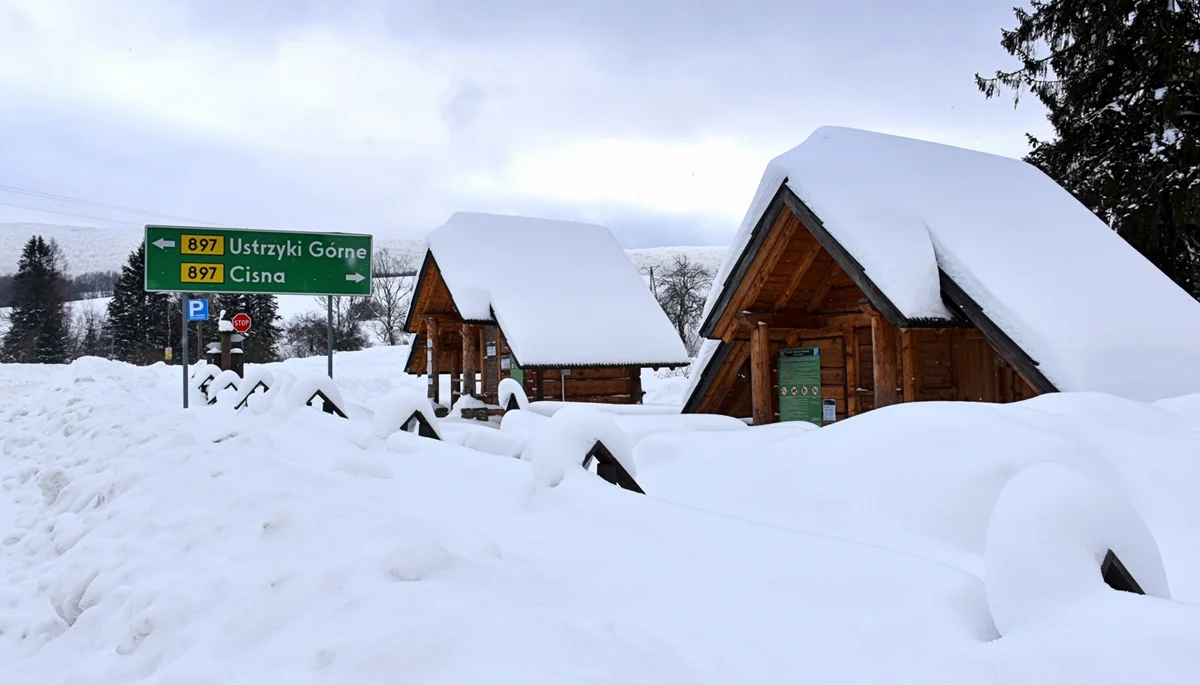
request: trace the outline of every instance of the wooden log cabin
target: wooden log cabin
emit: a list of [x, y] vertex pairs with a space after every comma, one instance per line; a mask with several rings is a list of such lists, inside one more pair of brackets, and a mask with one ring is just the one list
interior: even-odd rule
[[[843, 128], [822, 128], [800, 146], [772, 161], [710, 294], [701, 328], [705, 341], [685, 400], [684, 413], [722, 413], [758, 424], [799, 419], [822, 425], [900, 402], [929, 401], [1013, 402], [1055, 391], [1102, 391], [1143, 401], [1200, 391], [1200, 355], [1173, 341], [1200, 334], [1200, 306], [1051, 179], [1025, 162], [926, 142]], [[1150, 341], [1132, 341], [1122, 313], [1145, 311]], [[798, 389], [820, 397], [820, 413], [798, 393], [793, 368], [807, 355], [811, 381]], [[1153, 350], [1134, 365], [1120, 363], [1122, 346]]]
[[[406, 366], [407, 373], [427, 376], [430, 397], [436, 404], [451, 405], [466, 393], [489, 404], [497, 404], [499, 383], [504, 378], [518, 379], [530, 399], [576, 402], [641, 403], [641, 369], [686, 366], [690, 361], [684, 345], [634, 265], [608, 229], [590, 224], [501, 215], [461, 212], [431, 232], [404, 329], [416, 336]], [[440, 377], [450, 375], [450, 396], [442, 397]]]

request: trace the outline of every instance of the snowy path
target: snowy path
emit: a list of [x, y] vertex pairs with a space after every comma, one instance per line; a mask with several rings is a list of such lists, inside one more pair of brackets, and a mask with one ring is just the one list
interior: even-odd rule
[[[364, 425], [307, 410], [235, 414], [221, 407], [179, 410], [177, 372], [87, 360], [64, 370], [0, 366], [0, 397], [23, 398], [0, 409], [0, 682], [76, 685], [296, 683], [730, 683], [734, 682], [1079, 683], [1181, 682], [1200, 668], [1200, 607], [1176, 601], [1093, 592], [1000, 638], [990, 612], [984, 547], [993, 503], [1020, 464], [1052, 459], [1117, 482], [1155, 533], [1175, 597], [1195, 601], [1200, 558], [1186, 538], [1200, 528], [1190, 493], [1200, 481], [1198, 422], [1156, 407], [1057, 401], [1016, 414], [977, 407], [907, 408], [813, 433], [795, 428], [650, 435], [636, 446], [639, 480], [651, 495], [629, 494], [579, 470], [552, 488], [538, 487], [529, 463], [417, 438], [361, 446]], [[340, 364], [347, 395], [368, 407], [380, 393], [416, 380], [393, 376], [387, 354], [376, 352]], [[923, 435], [923, 449], [879, 458], [878, 442], [901, 443]], [[1124, 450], [1154, 444], [1153, 455], [1123, 460]], [[991, 446], [962, 454], [963, 433]]]

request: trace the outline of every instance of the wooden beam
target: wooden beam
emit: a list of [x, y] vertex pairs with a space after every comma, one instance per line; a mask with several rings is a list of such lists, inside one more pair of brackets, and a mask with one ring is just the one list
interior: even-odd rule
[[821, 280], [810, 297], [805, 307], [804, 311], [809, 312], [813, 312], [817, 310], [828, 294], [831, 287], [834, 281], [834, 276], [838, 272], [839, 268], [836, 262], [830, 259], [830, 263]]
[[822, 250], [820, 243], [814, 239], [809, 247], [803, 254], [782, 290], [774, 303], [774, 310], [783, 309], [795, 294], [801, 282]]
[[438, 348], [439, 326], [436, 317], [425, 317], [424, 321], [426, 332], [426, 343], [427, 347], [426, 360], [426, 369], [428, 381], [428, 396], [436, 406], [439, 402], [440, 387], [439, 376], [438, 357], [440, 352]]
[[909, 329], [904, 329], [900, 331], [901, 353], [901, 367], [903, 394], [903, 402], [918, 402], [918, 390], [919, 386], [917, 374], [919, 368], [916, 343], [913, 331]]
[[792, 315], [768, 313], [740, 312], [737, 318], [738, 327], [748, 330], [754, 329], [763, 324], [774, 329], [819, 329], [824, 327], [827, 323], [824, 318], [812, 315]]
[[799, 219], [788, 212], [780, 212], [774, 224], [769, 227], [768, 233], [755, 257], [755, 261], [761, 256], [762, 262], [756, 270], [749, 268], [746, 273], [754, 276], [748, 281], [743, 281], [738, 284], [730, 303], [736, 305], [726, 312], [726, 316], [732, 312], [734, 320], [737, 313], [747, 308], [757, 297], [762, 288], [783, 255], [785, 246], [800, 225]]
[[875, 310], [872, 316], [872, 342], [873, 350], [875, 407], [879, 408], [897, 403], [897, 394], [896, 390], [898, 350], [897, 329]]
[[463, 377], [462, 393], [467, 395], [476, 396], [478, 392], [476, 383], [477, 365], [479, 355], [478, 348], [478, 334], [473, 325], [469, 324], [463, 324], [461, 330], [462, 343]]
[[752, 413], [754, 425], [763, 425], [771, 423], [773, 400], [772, 380], [770, 376], [770, 344], [767, 325], [761, 323], [751, 331], [751, 354]]

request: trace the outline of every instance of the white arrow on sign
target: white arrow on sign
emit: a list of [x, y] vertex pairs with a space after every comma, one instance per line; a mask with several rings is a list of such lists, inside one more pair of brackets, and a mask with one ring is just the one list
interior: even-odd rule
[[161, 238], [153, 243], [153, 244], [161, 249], [172, 248], [176, 245], [175, 241], [164, 239], [166, 238]]
[[359, 274], [355, 273], [348, 275], [345, 277], [347, 281], [360, 282], [366, 278]]

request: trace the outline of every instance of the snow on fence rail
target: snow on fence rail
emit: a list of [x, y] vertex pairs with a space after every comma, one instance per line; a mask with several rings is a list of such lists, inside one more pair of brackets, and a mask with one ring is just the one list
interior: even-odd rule
[[645, 494], [637, 482], [632, 447], [628, 438], [612, 416], [593, 409], [579, 406], [567, 406], [558, 411], [550, 418], [535, 424], [541, 429], [532, 439], [523, 457], [531, 462], [539, 485], [554, 487], [574, 469], [587, 470], [594, 460], [597, 468], [596, 475], [609, 482], [630, 491]]

